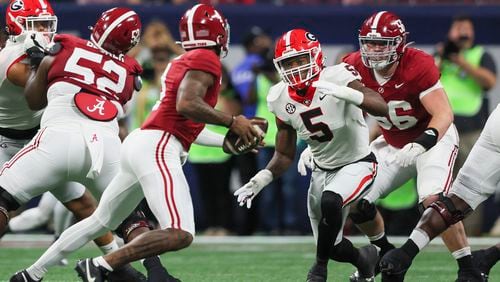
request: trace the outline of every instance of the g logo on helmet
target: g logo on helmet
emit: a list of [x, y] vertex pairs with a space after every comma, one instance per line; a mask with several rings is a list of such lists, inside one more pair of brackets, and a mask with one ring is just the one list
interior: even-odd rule
[[13, 2], [10, 7], [12, 11], [14, 11], [21, 10], [24, 6], [24, 2], [21, 0], [16, 0], [18, 1]]
[[305, 35], [308, 40], [313, 41], [317, 41], [317, 38], [311, 33], [307, 32]]

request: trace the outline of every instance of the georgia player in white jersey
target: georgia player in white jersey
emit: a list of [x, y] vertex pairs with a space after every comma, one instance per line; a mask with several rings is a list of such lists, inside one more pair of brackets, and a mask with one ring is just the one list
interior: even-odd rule
[[266, 168], [260, 171], [246, 184], [235, 192], [239, 203], [250, 208], [252, 200], [266, 185], [285, 171], [292, 162], [295, 154], [297, 135], [308, 143], [311, 148], [317, 167], [312, 176], [308, 199], [308, 207], [311, 224], [317, 244], [317, 258], [307, 277], [308, 281], [327, 281], [327, 263], [330, 258], [338, 261], [349, 262], [356, 266], [364, 278], [371, 279], [374, 274], [375, 263], [378, 257], [376, 248], [372, 245], [366, 246], [358, 250], [342, 235], [342, 227], [348, 212], [348, 206], [368, 190], [377, 172], [376, 157], [369, 151], [368, 130], [363, 117], [362, 110], [381, 117], [387, 113], [387, 106], [379, 94], [363, 86], [358, 73], [353, 67], [345, 63], [325, 68], [320, 44], [313, 34], [301, 29], [293, 29], [281, 36], [276, 45], [274, 63], [283, 80], [270, 89], [267, 99], [269, 110], [275, 114], [278, 131], [276, 138], [276, 152]]

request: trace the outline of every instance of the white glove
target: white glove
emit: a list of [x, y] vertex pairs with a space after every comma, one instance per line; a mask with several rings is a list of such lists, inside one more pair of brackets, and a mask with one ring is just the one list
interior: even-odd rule
[[317, 81], [313, 82], [312, 86], [317, 88], [320, 92], [327, 95], [331, 95], [339, 99], [341, 99], [358, 106], [362, 104], [364, 97], [363, 93], [350, 87], [337, 85], [337, 84], [322, 80]]
[[304, 149], [300, 156], [297, 166], [298, 173], [302, 176], [306, 176], [307, 174], [307, 168], [314, 170], [315, 166], [313, 159], [313, 158], [310, 147], [309, 146], [305, 149]]
[[259, 192], [273, 180], [273, 176], [270, 170], [264, 169], [258, 172], [255, 176], [251, 178], [249, 182], [245, 184], [245, 185], [234, 192], [234, 196], [237, 196], [237, 200], [240, 206], [242, 206], [246, 203], [247, 208], [250, 209], [252, 200]]
[[394, 161], [400, 165], [400, 166], [405, 167], [415, 164], [417, 157], [427, 151], [426, 150], [422, 145], [414, 142], [406, 144], [402, 149], [401, 149], [397, 152], [394, 158]]
[[40, 47], [45, 50], [47, 50], [48, 46], [51, 42], [48, 37], [44, 36], [42, 33], [38, 32], [28, 31], [30, 32], [26, 32], [22, 35], [24, 39], [24, 43], [23, 48], [25, 51], [34, 46]]

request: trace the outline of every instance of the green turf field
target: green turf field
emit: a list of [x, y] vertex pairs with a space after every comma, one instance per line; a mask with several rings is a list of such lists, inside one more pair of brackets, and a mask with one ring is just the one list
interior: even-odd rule
[[[304, 281], [309, 267], [312, 263], [314, 258], [314, 246], [310, 244], [194, 244], [190, 248], [176, 253], [172, 253], [162, 256], [163, 261], [171, 273], [184, 281], [190, 282], [213, 281]], [[406, 281], [430, 281], [434, 282], [443, 281], [455, 281], [456, 263], [444, 248], [432, 246], [419, 255], [406, 277]], [[41, 254], [44, 248], [23, 249], [1, 247], [0, 252], [0, 281], [6, 281], [17, 270], [29, 265]], [[70, 265], [66, 267], [56, 267], [50, 270], [44, 281], [78, 281], [73, 268], [77, 258], [99, 255], [97, 248], [88, 246], [70, 257]], [[329, 269], [329, 281], [348, 281], [348, 276], [354, 269], [350, 265], [331, 262]], [[492, 270], [490, 281], [500, 281], [500, 267], [498, 266]], [[135, 266], [144, 271], [143, 267], [137, 264]]]

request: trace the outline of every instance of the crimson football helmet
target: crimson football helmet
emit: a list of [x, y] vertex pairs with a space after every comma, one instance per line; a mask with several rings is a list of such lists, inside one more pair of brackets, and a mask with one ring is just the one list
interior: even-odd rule
[[138, 15], [133, 11], [127, 8], [117, 7], [104, 11], [92, 29], [90, 39], [95, 45], [113, 54], [125, 54], [139, 42], [141, 33], [141, 21]]
[[11, 36], [16, 36], [28, 31], [33, 31], [42, 33], [52, 39], [57, 30], [57, 19], [49, 2], [45, 0], [11, 0], [7, 8], [6, 15], [6, 27], [7, 33]]
[[397, 61], [404, 52], [407, 46], [406, 41], [407, 33], [404, 24], [398, 16], [393, 13], [385, 11], [381, 11], [371, 15], [362, 25], [359, 34], [360, 51], [364, 65], [367, 67], [375, 69], [381, 69]]
[[197, 4], [185, 12], [180, 21], [179, 26], [182, 48], [187, 49], [214, 46], [220, 47], [221, 51], [221, 57], [225, 57], [227, 55], [230, 38], [230, 29], [229, 24], [226, 18], [212, 6], [204, 4]]
[[277, 70], [280, 74], [283, 81], [291, 87], [295, 89], [301, 89], [310, 86], [314, 77], [320, 73], [324, 66], [324, 59], [320, 44], [316, 37], [311, 33], [302, 29], [293, 29], [282, 35], [277, 41], [275, 50], [274, 63]]

